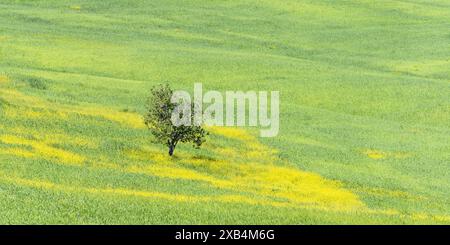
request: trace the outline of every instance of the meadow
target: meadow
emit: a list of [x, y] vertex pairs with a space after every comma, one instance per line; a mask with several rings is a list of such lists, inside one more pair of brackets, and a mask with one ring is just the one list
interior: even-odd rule
[[[188, 0], [109, 0], [0, 0], [0, 224], [450, 224], [450, 8], [450, 0], [341, 1], [321, 0], [216, 0], [210, 1]], [[166, 147], [151, 142], [151, 136], [144, 124], [145, 101], [153, 85], [168, 82], [173, 88], [191, 91], [194, 83], [201, 82], [204, 90], [280, 90], [280, 135], [272, 138], [259, 138], [257, 128], [212, 127], [207, 141], [199, 151], [187, 144], [178, 146], [174, 157], [168, 157]]]

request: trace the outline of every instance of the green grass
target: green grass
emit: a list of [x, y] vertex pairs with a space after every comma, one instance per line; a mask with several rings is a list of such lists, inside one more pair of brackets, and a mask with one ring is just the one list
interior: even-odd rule
[[[442, 0], [372, 1], [296, 1], [292, 0], [172, 1], [118, 1], [2, 0], [0, 4], [0, 205], [0, 224], [261, 224], [382, 224], [450, 223], [450, 31], [450, 2]], [[177, 157], [171, 160], [165, 159], [166, 148], [152, 143], [139, 115], [144, 112], [144, 102], [151, 86], [168, 80], [173, 88], [192, 90], [194, 82], [203, 82], [203, 90], [279, 90], [281, 95], [281, 127], [279, 137], [243, 140], [213, 132], [202, 150], [195, 150], [185, 144], [175, 151]], [[338, 205], [324, 192], [313, 193], [327, 200], [305, 204], [295, 198], [311, 189], [324, 187], [350, 195], [348, 202], [357, 200], [359, 204], [345, 210], [346, 200]], [[270, 194], [242, 185], [246, 181], [254, 181], [260, 188], [274, 188]], [[265, 176], [264, 171], [274, 174], [284, 169], [292, 170], [293, 176]], [[261, 149], [265, 152], [260, 157], [245, 153]], [[240, 196], [232, 201], [222, 201], [221, 196]], [[225, 187], [221, 181], [237, 182], [237, 186]], [[291, 187], [300, 189], [282, 197], [278, 194], [290, 191]], [[245, 129], [249, 134], [257, 136], [257, 129]], [[318, 183], [307, 178], [321, 175]]]

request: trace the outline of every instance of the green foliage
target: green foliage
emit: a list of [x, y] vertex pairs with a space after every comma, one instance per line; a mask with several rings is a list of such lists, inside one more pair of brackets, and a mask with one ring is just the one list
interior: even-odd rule
[[48, 88], [47, 83], [45, 80], [39, 78], [33, 77], [27, 77], [23, 79], [28, 83], [30, 87], [41, 90], [46, 90]]
[[172, 156], [176, 147], [179, 142], [187, 143], [188, 142], [192, 142], [195, 148], [199, 148], [205, 140], [206, 132], [202, 127], [193, 125], [189, 126], [182, 125], [178, 126], [173, 126], [171, 119], [172, 113], [176, 105], [170, 101], [173, 94], [173, 92], [168, 84], [153, 87], [151, 90], [151, 94], [147, 103], [147, 112], [145, 116], [145, 123], [152, 133], [156, 143], [160, 143], [166, 145], [169, 149], [169, 155]]
[[0, 99], [0, 108], [9, 104], [7, 101], [1, 98]]

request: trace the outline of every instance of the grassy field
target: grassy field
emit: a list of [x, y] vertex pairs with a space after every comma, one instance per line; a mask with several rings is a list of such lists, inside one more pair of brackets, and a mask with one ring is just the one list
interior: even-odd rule
[[[176, 0], [128, 1], [73, 0], [0, 0], [0, 224], [331, 224], [450, 224], [450, 30], [450, 1], [438, 0], [370, 1], [236, 0], [222, 1]], [[281, 95], [280, 136], [272, 138], [259, 138], [257, 128], [209, 128], [211, 134], [201, 151], [182, 144], [171, 159], [164, 147], [150, 142], [150, 135], [143, 122], [144, 102], [151, 87], [166, 80], [173, 88], [192, 90], [194, 82], [202, 82], [204, 90], [279, 90]]]

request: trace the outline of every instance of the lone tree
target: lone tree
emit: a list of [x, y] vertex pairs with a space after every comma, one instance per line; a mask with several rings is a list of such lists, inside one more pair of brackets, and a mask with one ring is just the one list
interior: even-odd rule
[[[150, 96], [147, 102], [147, 108], [145, 116], [145, 123], [154, 137], [154, 142], [166, 145], [169, 149], [168, 154], [172, 156], [177, 145], [180, 142], [186, 143], [191, 142], [194, 148], [199, 148], [204, 143], [207, 132], [200, 126], [191, 125], [187, 126], [183, 125], [177, 126], [173, 125], [171, 120], [172, 114], [177, 105], [171, 102], [173, 92], [167, 83], [166, 85], [159, 85], [152, 88]], [[193, 109], [194, 104], [190, 105]], [[194, 116], [190, 115], [188, 116], [192, 117]]]

